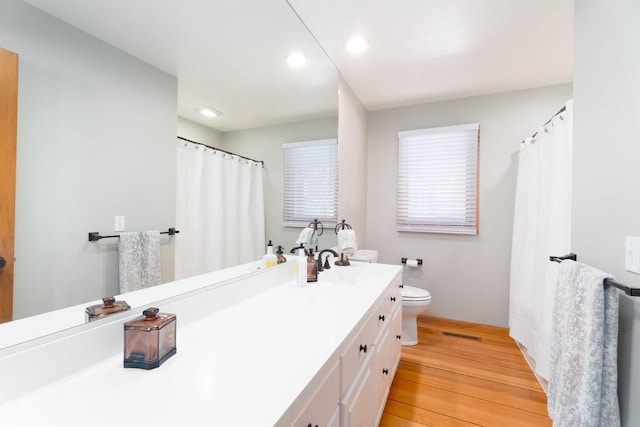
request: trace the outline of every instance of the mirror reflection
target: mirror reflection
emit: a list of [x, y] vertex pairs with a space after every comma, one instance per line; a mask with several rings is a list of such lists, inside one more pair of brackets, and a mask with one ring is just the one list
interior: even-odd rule
[[[232, 44], [240, 39], [255, 39], [256, 44], [238, 49], [216, 49], [215, 62], [202, 57], [200, 73], [216, 73], [218, 87], [185, 87], [175, 64], [152, 66], [153, 50], [140, 59], [93, 36], [49, 14], [37, 7], [59, 16], [75, 9], [74, 0], [58, 2], [7, 0], [0, 5], [0, 47], [19, 54], [17, 173], [15, 220], [13, 319], [21, 319], [70, 306], [85, 307], [100, 302], [103, 296], [119, 295], [117, 238], [91, 242], [87, 233], [116, 234], [117, 221], [124, 221], [124, 230], [165, 230], [176, 226], [176, 135], [264, 162], [265, 237], [288, 248], [293, 246], [300, 230], [282, 227], [282, 143], [337, 137], [337, 72], [284, 0], [245, 0], [217, 6], [217, 21], [227, 23], [213, 45]], [[277, 80], [273, 77], [291, 73], [282, 54], [266, 58], [265, 52], [285, 52], [300, 44], [314, 63], [307, 74], [300, 73]], [[177, 236], [161, 235], [160, 242], [162, 284], [175, 279], [174, 254]], [[226, 122], [198, 118], [195, 110], [214, 95], [219, 95], [223, 105], [211, 105], [223, 111]], [[93, 10], [68, 15], [69, 20], [89, 18], [100, 20], [99, 8], [110, 3], [97, 1]], [[200, 12], [194, 8], [184, 8], [195, 20]], [[309, 96], [321, 101], [315, 105], [304, 102]], [[145, 303], [135, 299], [127, 302], [133, 307]], [[170, 31], [168, 37], [192, 37]], [[165, 40], [167, 49], [176, 48], [172, 40]], [[78, 319], [69, 322], [84, 322], [84, 308]], [[233, 274], [245, 274], [247, 269], [235, 269]], [[242, 36], [226, 32], [235, 27]], [[268, 108], [269, 114], [261, 116], [257, 113]], [[253, 67], [245, 66], [253, 58]]]

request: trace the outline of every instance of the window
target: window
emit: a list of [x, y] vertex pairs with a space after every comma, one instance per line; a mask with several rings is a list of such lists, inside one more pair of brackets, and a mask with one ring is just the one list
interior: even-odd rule
[[316, 218], [326, 225], [334, 225], [337, 221], [337, 166], [338, 148], [336, 139], [323, 140], [289, 143], [283, 144], [284, 168], [284, 205], [283, 226], [306, 226]]
[[466, 234], [477, 234], [477, 204], [479, 123], [399, 132], [399, 156], [397, 186], [397, 231], [403, 231]]

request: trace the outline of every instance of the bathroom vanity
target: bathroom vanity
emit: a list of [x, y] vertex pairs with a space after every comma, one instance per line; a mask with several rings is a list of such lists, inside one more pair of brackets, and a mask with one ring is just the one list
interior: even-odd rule
[[177, 353], [156, 370], [123, 369], [123, 322], [140, 315], [142, 306], [56, 337], [0, 352], [0, 419], [3, 425], [20, 426], [55, 423], [62, 425], [101, 425], [148, 423], [160, 425], [289, 426], [338, 426], [375, 425], [379, 422], [400, 357], [401, 325], [401, 267], [381, 264], [355, 263], [348, 267], [335, 267], [320, 274], [317, 282], [305, 287], [295, 287], [293, 262], [198, 289], [154, 303], [162, 311], [177, 315]]

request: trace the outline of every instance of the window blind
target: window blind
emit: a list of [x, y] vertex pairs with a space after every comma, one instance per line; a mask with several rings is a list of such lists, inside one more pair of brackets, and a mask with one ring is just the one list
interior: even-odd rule
[[322, 140], [288, 143], [283, 144], [284, 167], [284, 197], [283, 226], [307, 226], [313, 219], [317, 219], [327, 225], [335, 225], [337, 221], [337, 164], [338, 150], [336, 139]]
[[399, 157], [397, 183], [397, 231], [403, 231], [466, 234], [477, 234], [478, 214], [477, 210], [479, 123], [462, 125], [398, 132], [399, 150]]

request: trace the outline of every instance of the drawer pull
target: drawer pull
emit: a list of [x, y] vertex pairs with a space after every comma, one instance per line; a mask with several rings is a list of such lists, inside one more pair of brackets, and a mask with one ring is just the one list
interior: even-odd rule
[[367, 351], [367, 346], [366, 344], [364, 345], [361, 344], [359, 348], [360, 351], [364, 351], [365, 354]]
[[388, 369], [384, 369], [382, 370], [383, 374], [388, 375], [389, 373]]
[[310, 423], [309, 423], [307, 427], [319, 427], [317, 424], [314, 426]]
[[399, 288], [403, 288], [403, 284], [401, 284], [400, 283]]
[[396, 297], [391, 297], [391, 301], [394, 302], [396, 301]]
[[385, 315], [379, 315], [379, 320], [385, 321]]
[[401, 339], [401, 335], [396, 335], [396, 337], [399, 341]]

